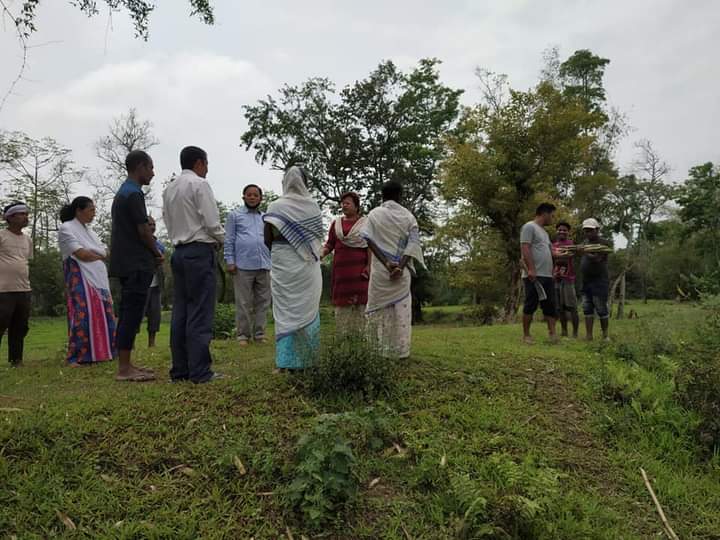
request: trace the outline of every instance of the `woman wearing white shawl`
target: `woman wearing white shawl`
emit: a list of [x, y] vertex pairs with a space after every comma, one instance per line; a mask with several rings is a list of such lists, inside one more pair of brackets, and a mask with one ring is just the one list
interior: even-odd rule
[[384, 184], [382, 190], [383, 204], [370, 212], [363, 234], [373, 254], [366, 312], [371, 331], [376, 333], [382, 350], [385, 355], [404, 359], [410, 356], [412, 302], [411, 295], [411, 279], [415, 272], [415, 264], [425, 266], [419, 238], [419, 231], [416, 219], [410, 212], [399, 204], [402, 193], [402, 186], [397, 182], [391, 181]]
[[361, 234], [368, 218], [359, 216], [360, 204], [359, 194], [351, 192], [341, 194], [341, 207], [343, 215], [335, 219], [330, 226], [327, 240], [322, 250], [322, 257], [334, 252], [332, 264], [332, 302], [335, 307], [335, 320], [336, 332], [342, 335], [364, 326], [364, 314], [367, 302], [369, 271], [369, 252], [366, 241]]
[[98, 237], [88, 226], [95, 216], [95, 208], [92, 200], [86, 197], [78, 197], [62, 209], [60, 215], [62, 223], [59, 228], [58, 235], [59, 246], [62, 257], [66, 288], [69, 344], [66, 361], [73, 366], [110, 360], [116, 356], [114, 341], [116, 324], [113, 312], [108, 275], [104, 261], [107, 255], [106, 249]]
[[319, 347], [319, 306], [322, 289], [322, 278], [319, 260], [321, 251], [323, 228], [320, 208], [309, 192], [305, 184], [305, 174], [299, 167], [293, 166], [286, 173], [282, 181], [283, 195], [271, 204], [263, 218], [265, 222], [265, 243], [271, 251], [271, 286], [273, 318], [275, 323], [276, 365], [278, 369], [302, 369], [312, 361]]

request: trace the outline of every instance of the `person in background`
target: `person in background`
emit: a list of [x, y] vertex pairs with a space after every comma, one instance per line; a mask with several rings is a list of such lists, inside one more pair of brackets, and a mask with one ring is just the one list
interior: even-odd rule
[[553, 276], [553, 259], [550, 239], [545, 227], [553, 223], [556, 207], [549, 203], [542, 203], [537, 207], [534, 220], [528, 222], [521, 228], [520, 237], [521, 252], [523, 265], [522, 276], [524, 284], [525, 294], [522, 323], [523, 327], [523, 341], [529, 344], [533, 343], [530, 331], [533, 316], [539, 305], [546, 319], [550, 339], [553, 343], [557, 342], [556, 328], [557, 310], [555, 303], [555, 286]]
[[108, 275], [105, 263], [107, 251], [98, 236], [89, 227], [95, 216], [95, 205], [89, 197], [79, 196], [60, 210], [61, 225], [58, 230], [58, 243], [63, 262], [67, 303], [68, 335], [69, 341], [66, 362], [73, 367], [110, 360], [118, 356], [115, 347], [116, 325]]
[[382, 205], [369, 212], [362, 235], [366, 240], [372, 254], [366, 313], [371, 330], [376, 336], [382, 352], [386, 357], [408, 358], [411, 350], [412, 316], [411, 278], [415, 273], [415, 264], [425, 267], [424, 259], [420, 242], [418, 224], [413, 214], [400, 204], [403, 191], [402, 185], [395, 181], [388, 181], [382, 187]]
[[150, 156], [142, 150], [134, 150], [128, 153], [125, 162], [128, 178], [121, 186], [114, 198], [111, 211], [112, 217], [109, 275], [119, 279], [121, 287], [121, 295], [116, 336], [119, 362], [116, 380], [134, 382], [153, 380], [155, 376], [152, 370], [134, 365], [130, 360], [135, 341], [142, 322], [150, 284], [157, 267], [163, 263], [163, 255], [158, 249], [150, 227], [142, 187], [149, 185], [154, 175], [154, 165]]
[[237, 340], [241, 346], [247, 346], [251, 338], [263, 344], [267, 341], [265, 336], [268, 311], [271, 299], [270, 284], [270, 252], [264, 242], [264, 228], [263, 213], [259, 208], [262, 201], [262, 190], [258, 185], [250, 184], [243, 189], [243, 200], [245, 204], [229, 213], [225, 228], [224, 256], [228, 271], [233, 277], [236, 316]]
[[303, 369], [313, 361], [319, 348], [320, 317], [319, 308], [322, 291], [322, 276], [319, 260], [324, 232], [320, 208], [307, 189], [305, 172], [299, 166], [292, 166], [287, 170], [282, 181], [283, 195], [270, 205], [264, 217], [265, 224], [264, 233], [265, 244], [271, 252], [271, 283], [272, 307], [275, 324], [276, 356], [276, 371]]
[[577, 296], [575, 288], [576, 273], [575, 273], [573, 255], [563, 256], [557, 255], [557, 251], [563, 247], [574, 244], [573, 240], [569, 238], [571, 227], [569, 223], [563, 221], [556, 224], [556, 238], [552, 245], [554, 256], [553, 276], [555, 280], [556, 306], [559, 312], [561, 327], [561, 333], [562, 337], [568, 337], [568, 314], [572, 324], [573, 338], [578, 338], [579, 320], [577, 306]]
[[341, 194], [341, 204], [342, 216], [335, 219], [330, 226], [327, 240], [321, 251], [321, 259], [333, 252], [331, 287], [332, 302], [335, 307], [335, 317], [336, 333], [343, 334], [363, 328], [368, 293], [370, 252], [366, 241], [361, 235], [368, 218], [360, 216], [360, 199], [358, 194], [351, 192]]
[[[609, 291], [608, 253], [583, 253], [580, 265], [582, 278], [583, 312], [585, 317], [586, 339], [592, 342], [593, 336], [594, 318], [596, 313], [600, 323], [604, 340], [609, 340], [609, 309], [608, 305]], [[596, 219], [590, 218], [583, 221], [582, 227], [585, 239], [584, 245], [591, 244], [612, 245], [609, 241], [599, 236], [600, 224]]]
[[[164, 281], [164, 274], [162, 266], [158, 266], [156, 270], [150, 285], [145, 310], [145, 315], [147, 319], [148, 343], [148, 348], [154, 348], [156, 343], [156, 336], [159, 330], [161, 321], [162, 299], [162, 292]], [[159, 241], [155, 235], [157, 226], [155, 220], [152, 216], [148, 216], [148, 224], [155, 240], [158, 251], [164, 255], [165, 253], [165, 246]]]
[[170, 240], [175, 249], [171, 259], [174, 290], [170, 338], [172, 361], [170, 375], [172, 382], [189, 381], [196, 383], [207, 383], [223, 376], [211, 370], [212, 359], [209, 346], [212, 338], [216, 295], [216, 251], [222, 243], [225, 233], [220, 221], [217, 205], [212, 189], [206, 178], [208, 171], [208, 157], [204, 150], [195, 146], [187, 146], [180, 153], [181, 174], [167, 186], [163, 194], [163, 207], [164, 219]]
[[23, 202], [14, 202], [4, 207], [3, 216], [7, 224], [7, 228], [0, 230], [0, 343], [7, 330], [8, 336], [8, 359], [11, 366], [18, 367], [22, 365], [23, 357], [24, 340], [29, 330], [29, 320], [31, 309], [31, 289], [29, 277], [29, 262], [33, 255], [33, 246], [31, 238], [25, 235], [22, 230], [29, 224], [29, 209]]

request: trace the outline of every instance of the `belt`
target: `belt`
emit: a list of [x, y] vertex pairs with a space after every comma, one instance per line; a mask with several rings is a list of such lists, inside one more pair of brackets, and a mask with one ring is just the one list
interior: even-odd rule
[[213, 243], [197, 241], [193, 241], [195, 242], [192, 242], [180, 244], [175, 245], [174, 248], [177, 249], [185, 247], [194, 246], [208, 246], [212, 247], [216, 244]]

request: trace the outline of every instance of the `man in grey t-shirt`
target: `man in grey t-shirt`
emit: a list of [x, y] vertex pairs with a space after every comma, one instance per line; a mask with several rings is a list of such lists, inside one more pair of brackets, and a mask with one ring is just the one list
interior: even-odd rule
[[523, 340], [527, 343], [533, 342], [530, 332], [530, 328], [533, 316], [539, 305], [546, 319], [550, 338], [553, 343], [557, 341], [555, 330], [557, 315], [555, 300], [553, 276], [553, 261], [552, 248], [549, 236], [544, 227], [552, 224], [556, 207], [549, 203], [543, 203], [538, 206], [534, 220], [530, 221], [523, 226], [520, 233], [520, 239], [523, 269], [522, 275], [525, 288], [525, 300], [523, 310]]

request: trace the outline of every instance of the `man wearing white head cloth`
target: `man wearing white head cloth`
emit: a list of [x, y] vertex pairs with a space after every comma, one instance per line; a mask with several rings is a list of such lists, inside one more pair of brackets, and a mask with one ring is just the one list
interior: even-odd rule
[[29, 278], [29, 261], [33, 255], [32, 240], [21, 231], [29, 222], [29, 209], [24, 203], [14, 202], [4, 208], [3, 216], [7, 223], [7, 228], [0, 231], [0, 342], [7, 330], [8, 334], [8, 359], [11, 365], [17, 367], [22, 364], [24, 339], [27, 334], [31, 305], [31, 290]]

